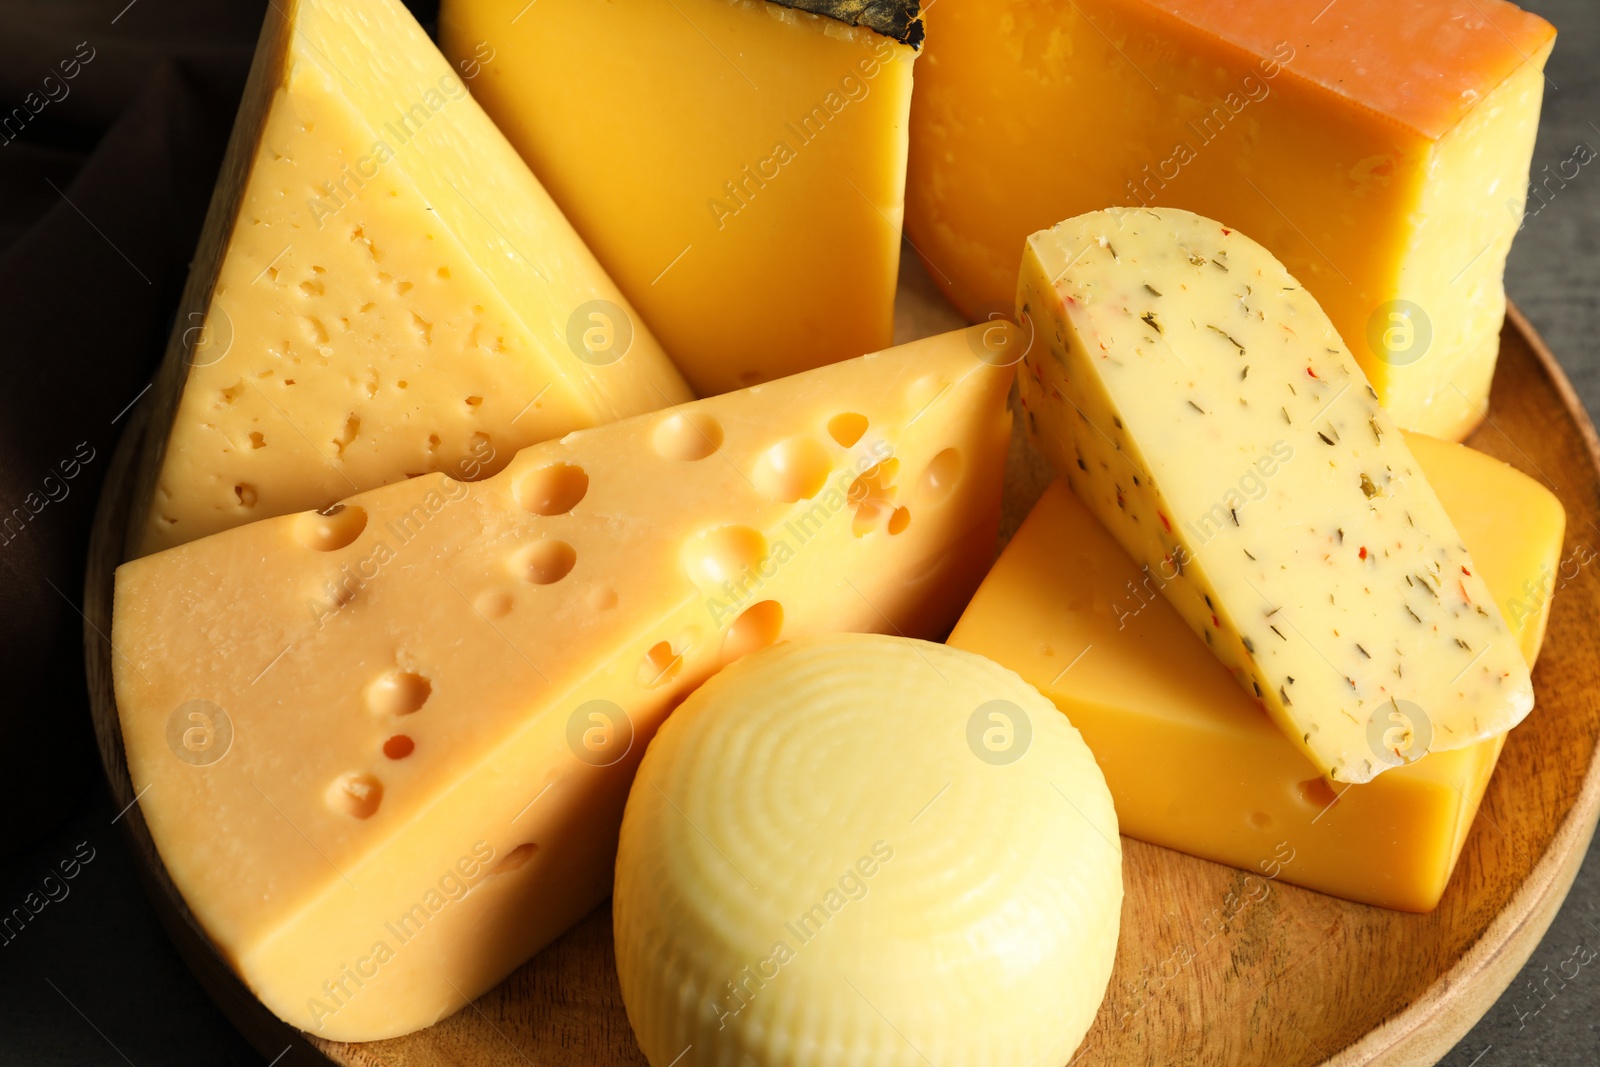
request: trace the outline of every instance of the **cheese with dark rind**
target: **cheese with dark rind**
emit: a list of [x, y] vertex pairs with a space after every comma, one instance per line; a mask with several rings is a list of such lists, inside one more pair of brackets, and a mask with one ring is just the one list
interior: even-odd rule
[[920, 0], [771, 0], [782, 5], [828, 17], [850, 25], [865, 27], [885, 36], [913, 47], [919, 46], [924, 38]]
[[[1100, 520], [1150, 573], [1159, 590], [1321, 771], [1340, 782], [1360, 782], [1428, 752], [1461, 748], [1510, 729], [1533, 707], [1530, 672], [1461, 540], [1395, 426], [1317, 302], [1264, 247], [1219, 223], [1176, 209], [1116, 209], [1079, 216], [1029, 238], [1017, 297], [1036, 334], [1019, 379], [1032, 439]], [[1390, 732], [1391, 711], [1416, 725], [1404, 738]]]

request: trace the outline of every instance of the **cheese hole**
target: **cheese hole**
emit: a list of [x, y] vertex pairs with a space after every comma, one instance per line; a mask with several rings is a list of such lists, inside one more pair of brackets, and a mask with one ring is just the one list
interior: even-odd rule
[[363, 508], [354, 505], [336, 504], [324, 510], [304, 513], [297, 518], [294, 535], [302, 546], [317, 551], [334, 551], [348, 546], [360, 536], [367, 523], [367, 515]]
[[538, 852], [539, 847], [537, 843], [527, 842], [516, 847], [502, 858], [488, 873], [492, 875], [505, 874], [515, 871], [526, 865], [529, 860]]
[[465, 404], [470, 408], [476, 408], [482, 405], [483, 399], [481, 396], [474, 396], [465, 397]]
[[413, 713], [420, 709], [431, 695], [431, 683], [425, 678], [415, 673], [400, 671], [390, 671], [378, 677], [366, 688], [366, 700], [369, 710], [376, 715], [389, 716], [401, 716]]
[[639, 683], [648, 687], [654, 687], [671, 680], [682, 667], [682, 656], [675, 651], [669, 642], [661, 641], [649, 649], [642, 662], [639, 671]]
[[398, 734], [388, 738], [381, 747], [385, 756], [393, 760], [403, 759], [411, 754], [415, 748], [415, 743], [408, 735]]
[[586, 606], [593, 611], [605, 611], [615, 606], [617, 602], [617, 595], [614, 590], [608, 587], [599, 587], [592, 590], [586, 598]]
[[259, 449], [265, 446], [265, 442], [264, 435], [258, 431], [254, 431], [249, 434], [250, 444], [252, 449]]
[[357, 819], [369, 819], [377, 810], [382, 799], [383, 789], [381, 782], [371, 774], [344, 774], [329, 787], [326, 797], [327, 802], [331, 808]]
[[588, 475], [580, 467], [564, 463], [557, 463], [537, 469], [522, 478], [517, 484], [514, 495], [520, 506], [535, 514], [551, 516], [567, 513], [585, 497], [589, 483]]
[[856, 444], [867, 430], [869, 422], [865, 416], [858, 413], [849, 412], [834, 416], [828, 423], [828, 431], [833, 440], [846, 449]]
[[784, 614], [781, 604], [773, 600], [764, 600], [753, 605], [740, 614], [730, 627], [723, 643], [722, 654], [728, 661], [773, 644], [777, 641], [783, 626]]
[[542, 540], [530, 546], [522, 552], [518, 568], [525, 579], [536, 584], [547, 585], [560, 581], [571, 571], [576, 561], [576, 552], [570, 544], [559, 540]]
[[739, 583], [767, 557], [768, 547], [765, 537], [752, 527], [743, 525], [726, 525], [703, 532], [688, 540], [682, 555], [682, 562], [689, 577], [698, 585], [720, 588], [724, 582]]
[[948, 388], [947, 381], [936, 375], [926, 375], [914, 381], [907, 391], [907, 400], [913, 411], [919, 414], [937, 400]]
[[753, 480], [757, 490], [775, 501], [788, 502], [811, 498], [823, 487], [830, 469], [829, 457], [821, 444], [810, 437], [797, 437], [782, 441], [768, 449], [756, 462]]
[[1273, 819], [1268, 813], [1260, 811], [1255, 811], [1249, 817], [1249, 823], [1256, 831], [1265, 831], [1271, 828], [1273, 824]]
[[702, 459], [714, 453], [722, 444], [724, 437], [720, 423], [710, 415], [697, 412], [677, 412], [660, 421], [652, 434], [652, 444], [659, 455], [667, 459], [686, 462]]
[[510, 613], [513, 606], [513, 600], [511, 595], [501, 590], [491, 590], [480, 594], [474, 601], [474, 608], [480, 614], [489, 619], [501, 618]]
[[248, 483], [239, 483], [234, 486], [234, 494], [239, 505], [245, 508], [252, 508], [256, 504], [258, 497], [256, 489]]
[[899, 465], [898, 459], [890, 458], [865, 471], [851, 483], [846, 496], [853, 509], [852, 534], [857, 537], [864, 536], [892, 520], [894, 509], [891, 502], [895, 494], [895, 480]]
[[1319, 776], [1300, 782], [1298, 787], [1301, 798], [1308, 804], [1318, 809], [1325, 809], [1334, 803], [1338, 798], [1338, 794], [1328, 783], [1325, 779]]
[[889, 535], [896, 535], [904, 531], [909, 524], [911, 518], [909, 509], [903, 506], [895, 509], [889, 517], [887, 527]]
[[937, 503], [949, 496], [960, 476], [963, 464], [960, 452], [954, 448], [946, 448], [933, 457], [918, 480], [917, 490], [921, 500], [927, 503]]

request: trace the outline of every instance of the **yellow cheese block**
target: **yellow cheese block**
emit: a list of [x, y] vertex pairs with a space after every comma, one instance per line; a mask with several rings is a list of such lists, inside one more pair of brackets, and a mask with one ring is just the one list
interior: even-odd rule
[[1035, 688], [990, 660], [944, 646], [892, 637], [845, 634], [790, 641], [742, 660], [695, 692], [665, 725], [640, 767], [622, 826], [613, 909], [618, 972], [628, 1016], [651, 1067], [783, 1064], [789, 1067], [976, 1067], [1067, 1064], [1094, 1018], [1112, 970], [1120, 922], [1123, 859], [1112, 797], [1081, 736]]
[[1005, 405], [1011, 373], [979, 358], [985, 336], [975, 327], [762, 386], [569, 435], [522, 451], [498, 476], [470, 484], [431, 474], [355, 496], [333, 509], [269, 519], [127, 563], [117, 571], [112, 641], [118, 651], [115, 686], [131, 777], [167, 871], [222, 954], [284, 1021], [334, 1040], [367, 1040], [411, 1032], [463, 1007], [595, 905], [610, 889], [615, 838], [632, 772], [661, 719], [687, 693], [727, 661], [780, 638], [847, 629], [937, 636], [954, 621], [992, 558], [1010, 417]]
[[1400, 426], [1458, 440], [1484, 417], [1504, 306], [1502, 267], [1520, 221], [1553, 27], [1503, 0], [1165, 0], [943, 0], [927, 14], [927, 53], [919, 66], [912, 122], [906, 229], [950, 298], [972, 318], [1008, 306], [1025, 237], [1059, 220], [1110, 205], [1182, 207], [1238, 227], [1266, 245], [1317, 296]]
[[[1504, 740], [1504, 734], [1470, 748], [1429, 755], [1362, 785], [1330, 785], [1241, 690], [1078, 499], [1060, 481], [1051, 486], [1005, 551], [950, 638], [952, 644], [993, 657], [1042, 689], [1082, 732], [1110, 783], [1124, 834], [1252, 871], [1269, 863], [1279, 879], [1366, 903], [1413, 911], [1431, 911], [1445, 889]], [[1528, 594], [1557, 569], [1565, 518], [1559, 501], [1533, 479], [1466, 447], [1408, 434], [1409, 446], [1455, 522], [1531, 666], [1544, 632], [1549, 597]]]
[[[540, 185], [406, 10], [394, 0], [285, 0], [271, 4], [229, 157], [207, 224], [208, 237], [226, 248], [201, 248], [190, 284], [200, 309], [180, 320], [161, 387], [172, 386], [176, 408], [138, 548], [147, 553], [249, 521], [329, 504], [348, 494], [434, 470], [471, 478], [503, 468], [517, 449], [567, 432], [690, 399], [681, 377]], [[220, 254], [213, 283], [202, 267]]]
[[702, 395], [727, 391], [875, 350], [892, 343], [892, 307], [899, 255], [913, 63], [922, 32], [915, 0], [865, 4], [849, 0], [607, 0], [445, 0], [440, 7], [440, 45], [452, 59], [469, 64], [493, 55], [470, 85]]

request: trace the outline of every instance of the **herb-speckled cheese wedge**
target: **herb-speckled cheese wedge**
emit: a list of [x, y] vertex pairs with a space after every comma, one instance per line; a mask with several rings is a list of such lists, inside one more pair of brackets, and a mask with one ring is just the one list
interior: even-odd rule
[[1019, 283], [1019, 304], [1036, 331], [1020, 382], [1031, 437], [1143, 569], [1145, 592], [1161, 592], [1326, 775], [1357, 783], [1427, 752], [1459, 748], [1513, 727], [1533, 706], [1529, 670], [1455, 530], [1391, 420], [1321, 308], [1274, 257], [1251, 239], [1208, 219], [1180, 210], [1116, 209], [1079, 216], [1030, 237]]

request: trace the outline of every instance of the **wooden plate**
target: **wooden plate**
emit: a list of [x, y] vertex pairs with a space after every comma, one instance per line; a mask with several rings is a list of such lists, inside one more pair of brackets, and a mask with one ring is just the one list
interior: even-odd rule
[[[1492, 413], [1469, 443], [1544, 481], [1568, 508], [1565, 581], [1555, 598], [1548, 637], [1535, 677], [1539, 706], [1508, 741], [1453, 880], [1437, 911], [1422, 917], [1355, 904], [1285, 884], [1241, 910], [1244, 872], [1131, 840], [1124, 841], [1126, 895], [1118, 956], [1109, 992], [1075, 1065], [1271, 1065], [1275, 1067], [1434, 1064], [1493, 1003], [1536, 947], [1570, 888], [1594, 830], [1600, 799], [1595, 759], [1600, 732], [1600, 658], [1592, 637], [1600, 626], [1600, 568], [1583, 566], [1600, 531], [1600, 444], [1559, 364], [1514, 308], [1503, 330]], [[188, 964], [230, 1020], [273, 1063], [424, 1067], [465, 1063], [580, 1067], [644, 1065], [624, 1014], [612, 954], [608, 903], [474, 1004], [429, 1029], [400, 1039], [357, 1045], [326, 1042], [292, 1030], [263, 1008], [219, 958], [168, 879], [136, 806], [122, 820], [155, 910]], [[109, 640], [113, 570], [120, 560], [143, 426], [136, 422], [125, 432], [100, 502], [86, 580], [86, 656], [96, 735], [116, 806], [133, 803], [112, 690]], [[914, 267], [904, 272], [899, 339], [960, 324]], [[1038, 470], [1019, 446], [1007, 484], [1009, 532], [1043, 487]]]

